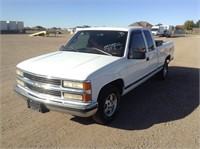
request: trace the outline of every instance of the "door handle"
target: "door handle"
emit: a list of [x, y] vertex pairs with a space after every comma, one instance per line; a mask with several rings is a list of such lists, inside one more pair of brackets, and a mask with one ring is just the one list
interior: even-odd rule
[[149, 57], [146, 57], [146, 61], [149, 61]]

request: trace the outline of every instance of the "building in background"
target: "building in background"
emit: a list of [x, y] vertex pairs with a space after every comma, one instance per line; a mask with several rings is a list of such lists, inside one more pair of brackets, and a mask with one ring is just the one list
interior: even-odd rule
[[151, 29], [151, 28], [153, 25], [145, 21], [139, 21], [141, 22], [136, 22], [129, 25], [130, 26], [144, 27], [147, 28]]
[[20, 21], [0, 21], [0, 32], [1, 34], [8, 33], [23, 33], [25, 32], [24, 27], [24, 22]]
[[3, 33], [8, 30], [8, 28], [7, 21], [0, 21], [0, 32]]

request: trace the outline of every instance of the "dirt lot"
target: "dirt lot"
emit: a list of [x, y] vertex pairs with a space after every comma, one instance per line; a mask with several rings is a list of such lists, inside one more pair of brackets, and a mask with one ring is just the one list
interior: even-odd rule
[[199, 61], [200, 51], [200, 36], [193, 36], [173, 38], [164, 38], [164, 40], [172, 40], [175, 45], [175, 59], [170, 65], [168, 79], [163, 82], [153, 78], [131, 92], [122, 98], [121, 107], [118, 117], [112, 123], [107, 126], [98, 125], [90, 118], [77, 118], [63, 113], [51, 112], [44, 114], [26, 108], [26, 102], [16, 95], [13, 89], [15, 82], [15, 67], [17, 63], [29, 58], [46, 53], [58, 50], [61, 45], [65, 44], [69, 37], [64, 36], [54, 37], [29, 37], [26, 35], [0, 35], [1, 39], [0, 48], [1, 56], [0, 75], [1, 81], [0, 85], [1, 119], [1, 148], [200, 148], [200, 129], [199, 86], [199, 71], [200, 65]]

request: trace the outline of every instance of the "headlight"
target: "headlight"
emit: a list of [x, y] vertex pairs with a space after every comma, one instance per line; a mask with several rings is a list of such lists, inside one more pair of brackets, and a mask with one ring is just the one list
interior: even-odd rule
[[80, 95], [68, 93], [63, 93], [63, 97], [67, 99], [74, 99], [84, 101], [86, 102], [91, 100], [91, 94], [84, 94]]
[[82, 91], [81, 94], [71, 93], [63, 93], [63, 97], [67, 99], [74, 99], [83, 101], [87, 101], [86, 102], [91, 100], [92, 99], [91, 96], [91, 83], [88, 81], [81, 82], [69, 81], [65, 80], [67, 81], [63, 81], [62, 86], [66, 88], [67, 88], [77, 89], [84, 90], [84, 94]]
[[82, 95], [73, 94], [65, 93], [63, 94], [64, 98], [69, 99], [73, 99], [82, 100]]
[[23, 75], [23, 72], [17, 69], [16, 72], [16, 74], [22, 77], [23, 77], [24, 73]]
[[17, 84], [22, 85], [20, 86], [25, 86], [25, 83], [22, 81], [18, 79], [17, 80]]
[[79, 89], [86, 90], [90, 90], [91, 89], [91, 85], [90, 82], [79, 82], [67, 81], [63, 81], [63, 87], [70, 88]]

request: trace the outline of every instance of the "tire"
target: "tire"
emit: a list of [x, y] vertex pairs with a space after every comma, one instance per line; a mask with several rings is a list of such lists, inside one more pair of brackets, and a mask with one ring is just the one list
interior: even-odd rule
[[105, 87], [101, 90], [101, 91], [98, 98], [98, 108], [97, 112], [93, 117], [94, 121], [95, 121], [100, 124], [106, 124], [111, 122], [116, 116], [118, 112], [120, 103], [120, 97], [119, 92], [117, 88], [118, 87], [112, 86], [114, 85], [110, 85]]
[[159, 75], [157, 75], [160, 80], [165, 80], [167, 76], [168, 72], [168, 64], [166, 59], [162, 69], [158, 74]]

